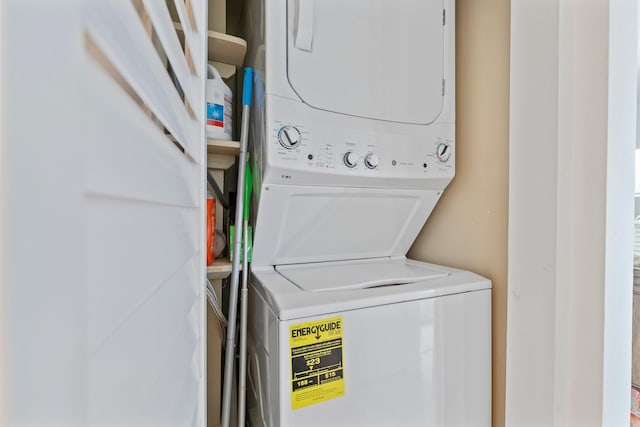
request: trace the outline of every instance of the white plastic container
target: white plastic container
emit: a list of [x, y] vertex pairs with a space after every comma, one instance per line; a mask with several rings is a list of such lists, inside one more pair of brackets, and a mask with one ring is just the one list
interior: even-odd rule
[[208, 73], [206, 85], [207, 117], [206, 133], [208, 138], [230, 140], [232, 139], [232, 109], [233, 97], [231, 89], [224, 83], [219, 72], [212, 65], [208, 64]]

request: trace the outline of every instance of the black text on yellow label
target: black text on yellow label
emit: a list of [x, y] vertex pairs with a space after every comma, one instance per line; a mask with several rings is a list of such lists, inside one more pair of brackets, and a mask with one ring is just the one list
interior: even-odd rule
[[342, 317], [335, 317], [290, 326], [291, 370], [292, 409], [297, 409], [344, 395], [343, 337], [343, 330]]

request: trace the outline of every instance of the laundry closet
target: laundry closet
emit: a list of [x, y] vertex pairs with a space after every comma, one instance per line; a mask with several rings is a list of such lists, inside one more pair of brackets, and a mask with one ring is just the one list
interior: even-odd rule
[[250, 274], [247, 373], [247, 421], [253, 426], [394, 425], [490, 425], [491, 355], [491, 282], [472, 273], [408, 259], [404, 256], [455, 173], [455, 21], [454, 1], [407, 1], [390, 5], [388, 1], [255, 0], [245, 3], [243, 33], [249, 43], [245, 64], [253, 68], [254, 91], [249, 136], [253, 186], [253, 255]]
[[[488, 426], [491, 422], [491, 281], [471, 272], [410, 259], [405, 256], [455, 174], [455, 0], [243, 0], [187, 0], [107, 2], [99, 0], [75, 0], [34, 9], [32, 1], [14, 2], [6, 9], [5, 33], [15, 44], [3, 57], [8, 77], [4, 95], [13, 105], [2, 117], [8, 143], [3, 152], [7, 179], [16, 184], [2, 195], [8, 207], [3, 221], [6, 279], [12, 302], [0, 338], [7, 343], [5, 391], [10, 398], [8, 421], [73, 425], [202, 425], [236, 424], [236, 383], [228, 406], [223, 405], [223, 344], [232, 270], [229, 226], [234, 214], [238, 165], [244, 66], [253, 69], [250, 119], [247, 132], [251, 185], [252, 256], [249, 271], [246, 371], [246, 423], [252, 427], [329, 426]], [[206, 91], [209, 62], [233, 91], [231, 139], [208, 138], [205, 124], [211, 118]], [[207, 191], [215, 195], [215, 238], [225, 240], [214, 262], [206, 266]], [[29, 256], [37, 249], [48, 255], [36, 272]], [[38, 46], [45, 52], [37, 62], [19, 53]], [[49, 113], [37, 122], [29, 118], [35, 102]], [[34, 214], [42, 203], [49, 208], [45, 217]], [[34, 41], [33, 33], [51, 35]], [[48, 70], [46, 82], [38, 77], [43, 70]]]

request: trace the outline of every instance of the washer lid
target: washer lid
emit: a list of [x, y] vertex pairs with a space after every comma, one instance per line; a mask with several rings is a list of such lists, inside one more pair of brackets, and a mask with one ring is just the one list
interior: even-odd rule
[[345, 261], [287, 265], [275, 267], [277, 272], [303, 291], [316, 292], [365, 289], [389, 286], [401, 285], [448, 276], [449, 272], [428, 267], [424, 264], [413, 262], [404, 258], [379, 258], [354, 261]]
[[287, 0], [287, 73], [290, 85], [303, 102], [314, 108], [371, 119], [424, 125], [435, 121], [441, 112], [443, 104], [444, 64], [445, 48], [443, 9], [443, 0]]

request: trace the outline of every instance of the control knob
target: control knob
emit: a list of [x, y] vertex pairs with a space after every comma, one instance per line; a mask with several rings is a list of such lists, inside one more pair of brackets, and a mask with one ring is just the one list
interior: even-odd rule
[[278, 138], [279, 142], [284, 148], [288, 149], [292, 149], [297, 147], [300, 143], [302, 138], [299, 130], [292, 126], [287, 125], [281, 128], [278, 133]]
[[364, 162], [365, 166], [369, 169], [375, 169], [378, 165], [380, 160], [378, 155], [372, 153], [368, 153], [364, 160]]
[[358, 163], [359, 159], [359, 157], [356, 153], [352, 151], [347, 151], [344, 155], [343, 159], [346, 166], [350, 168], [354, 168]]
[[440, 162], [447, 162], [450, 157], [451, 152], [451, 148], [449, 144], [447, 143], [439, 143], [436, 148], [436, 156]]

